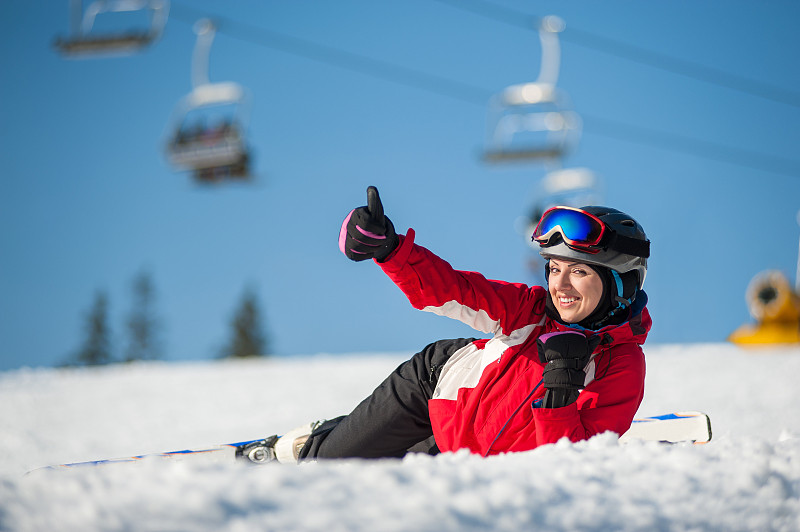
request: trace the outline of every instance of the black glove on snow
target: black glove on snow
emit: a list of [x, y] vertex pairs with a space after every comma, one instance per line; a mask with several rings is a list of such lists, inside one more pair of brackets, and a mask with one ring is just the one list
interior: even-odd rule
[[544, 363], [543, 384], [547, 389], [543, 401], [542, 407], [549, 408], [559, 408], [571, 404], [577, 400], [579, 389], [584, 388], [585, 374], [584, 368], [588, 363], [592, 353], [600, 342], [600, 338], [596, 336], [588, 338], [579, 332], [575, 331], [563, 331], [543, 335], [536, 340], [540, 362]]
[[374, 258], [382, 263], [398, 245], [399, 240], [392, 223], [384, 214], [383, 208], [377, 188], [370, 186], [367, 190], [367, 206], [359, 207], [350, 212], [342, 224], [339, 236], [339, 248], [348, 258], [354, 261], [361, 261]]

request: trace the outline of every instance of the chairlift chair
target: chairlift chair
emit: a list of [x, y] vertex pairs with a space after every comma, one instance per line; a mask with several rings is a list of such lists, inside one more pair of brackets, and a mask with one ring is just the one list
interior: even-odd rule
[[[54, 46], [59, 52], [68, 57], [86, 57], [111, 54], [118, 55], [137, 52], [160, 38], [167, 19], [169, 8], [169, 0], [96, 0], [90, 4], [84, 12], [81, 0], [70, 0], [71, 18], [71, 33], [68, 37], [55, 39]], [[131, 12], [146, 11], [149, 19], [149, 27], [114, 32], [95, 30], [95, 23], [98, 16], [110, 13]]]
[[554, 160], [563, 158], [576, 143], [579, 137], [582, 124], [580, 116], [569, 108], [565, 100], [565, 95], [550, 85], [534, 82], [509, 87], [490, 101], [486, 146], [484, 160], [493, 163], [534, 160]]
[[[193, 90], [179, 102], [169, 126], [166, 147], [167, 157], [170, 163], [179, 170], [190, 170], [198, 183], [211, 183], [230, 180], [246, 180], [250, 178], [250, 168], [251, 156], [245, 136], [249, 114], [249, 96], [241, 86], [233, 82], [210, 83], [208, 77], [208, 66], [211, 46], [215, 33], [215, 26], [209, 19], [201, 19], [193, 26], [197, 37], [192, 60], [192, 80]], [[220, 110], [232, 110], [221, 114]], [[218, 122], [211, 124], [212, 118]]]
[[[197, 85], [179, 104], [169, 129], [170, 133], [167, 142], [167, 155], [170, 163], [178, 169], [192, 171], [197, 179], [203, 182], [218, 181], [228, 177], [246, 179], [249, 175], [249, 151], [245, 141], [246, 121], [249, 109], [249, 99], [245, 91], [238, 84], [231, 82]], [[215, 109], [224, 108], [233, 108], [233, 113], [214, 113]], [[213, 115], [217, 118], [217, 123], [209, 122], [208, 118]], [[225, 116], [224, 123], [220, 118]]]
[[602, 183], [600, 177], [594, 172], [588, 168], [582, 167], [571, 167], [550, 171], [541, 179], [540, 188], [542, 198], [553, 205], [563, 205], [577, 207], [602, 203]]
[[485, 143], [484, 160], [491, 163], [533, 160], [560, 160], [578, 140], [581, 128], [581, 120], [578, 114], [571, 110], [566, 94], [556, 87], [560, 58], [560, 51], [557, 34], [564, 29], [564, 22], [556, 16], [549, 16], [542, 19], [539, 29], [542, 51], [542, 57], [539, 76], [535, 82], [512, 85], [491, 98], [487, 120], [487, 137]]

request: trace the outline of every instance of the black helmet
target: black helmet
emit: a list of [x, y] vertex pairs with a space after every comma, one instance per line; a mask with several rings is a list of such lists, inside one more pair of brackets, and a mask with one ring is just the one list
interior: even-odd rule
[[[540, 255], [546, 259], [552, 257], [571, 258], [587, 264], [603, 266], [621, 274], [636, 271], [638, 289], [642, 288], [646, 277], [650, 243], [641, 225], [629, 215], [613, 208], [598, 206], [587, 206], [579, 209], [560, 207], [555, 207], [544, 213], [532, 238], [540, 243]], [[605, 227], [605, 231], [598, 238], [597, 242], [579, 245], [564, 234], [565, 228], [559, 225], [548, 231], [542, 225], [550, 213], [559, 209], [587, 213]]]

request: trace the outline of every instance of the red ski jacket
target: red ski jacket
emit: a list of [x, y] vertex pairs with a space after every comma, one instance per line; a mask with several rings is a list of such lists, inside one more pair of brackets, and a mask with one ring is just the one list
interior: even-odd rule
[[629, 427], [643, 397], [645, 370], [644, 354], [640, 346], [645, 340], [652, 323], [646, 308], [621, 325], [608, 326], [598, 331], [584, 331], [589, 335], [601, 335], [602, 340], [586, 369], [586, 383], [576, 402], [563, 408], [538, 408], [533, 404], [544, 396], [545, 388], [541, 385], [543, 364], [539, 362], [536, 341], [540, 335], [559, 330], [572, 330], [545, 315], [546, 288], [485, 279], [480, 273], [455, 270], [445, 261], [421, 246], [414, 244], [414, 232], [411, 228], [391, 256], [379, 265], [408, 298], [414, 308], [457, 319], [493, 337], [472, 342], [452, 355], [443, 368], [429, 404], [430, 417], [437, 445], [444, 452], [465, 448], [482, 455], [528, 450], [566, 437], [576, 442], [608, 430], [622, 435]]

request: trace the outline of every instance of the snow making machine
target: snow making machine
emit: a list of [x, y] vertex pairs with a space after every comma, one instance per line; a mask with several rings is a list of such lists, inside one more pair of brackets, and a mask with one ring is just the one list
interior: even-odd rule
[[744, 324], [734, 331], [729, 337], [729, 341], [740, 345], [789, 344], [800, 344], [800, 294], [793, 289], [785, 275], [781, 272], [776, 270], [767, 270], [756, 275], [750, 282], [746, 291], [746, 299], [751, 316], [755, 319], [756, 324]]

